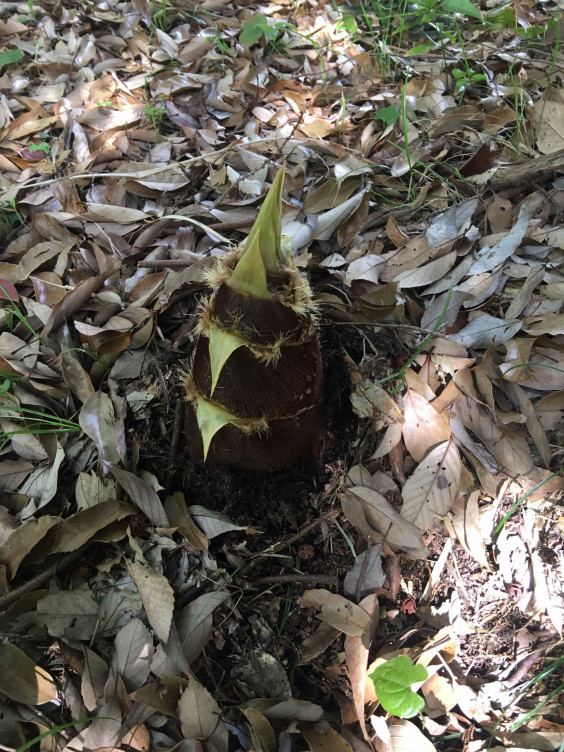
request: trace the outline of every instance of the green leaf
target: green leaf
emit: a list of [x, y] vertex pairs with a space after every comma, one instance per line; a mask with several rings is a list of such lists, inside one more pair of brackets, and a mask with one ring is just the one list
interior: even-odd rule
[[267, 18], [262, 14], [256, 14], [243, 23], [239, 39], [241, 44], [251, 46], [257, 43], [264, 32], [265, 26], [268, 27]]
[[29, 152], [32, 153], [36, 151], [41, 151], [45, 153], [45, 154], [49, 154], [50, 150], [50, 145], [44, 142], [38, 144], [30, 143], [28, 146]]
[[23, 51], [19, 49], [10, 49], [0, 53], [0, 66], [2, 66], [17, 62], [23, 58]]
[[432, 40], [417, 45], [411, 49], [408, 53], [410, 55], [416, 55], [424, 53], [436, 48], [437, 44]]
[[448, 13], [456, 13], [480, 19], [482, 19], [481, 13], [477, 9], [470, 0], [442, 0], [440, 7], [440, 11]]
[[389, 126], [393, 124], [399, 120], [399, 111], [396, 105], [391, 105], [378, 111], [374, 116], [374, 120], [380, 120], [384, 122], [385, 126]]
[[412, 684], [425, 681], [428, 677], [428, 673], [422, 665], [414, 665], [411, 659], [407, 656], [398, 656], [380, 665], [369, 675], [374, 684], [376, 694], [383, 708], [392, 715], [404, 718], [408, 718], [417, 714], [424, 706], [424, 699], [410, 688]]

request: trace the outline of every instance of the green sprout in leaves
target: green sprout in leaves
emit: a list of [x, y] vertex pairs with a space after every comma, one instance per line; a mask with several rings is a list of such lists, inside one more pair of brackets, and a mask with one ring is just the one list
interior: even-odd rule
[[392, 715], [404, 718], [412, 717], [422, 710], [424, 706], [424, 701], [422, 697], [412, 690], [411, 685], [425, 681], [428, 677], [428, 672], [423, 666], [413, 663], [409, 657], [404, 655], [396, 657], [378, 666], [369, 676], [373, 682], [376, 694], [383, 708]]

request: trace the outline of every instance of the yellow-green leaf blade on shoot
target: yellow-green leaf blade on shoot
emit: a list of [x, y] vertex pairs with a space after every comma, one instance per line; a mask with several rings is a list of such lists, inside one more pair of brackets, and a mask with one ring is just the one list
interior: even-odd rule
[[268, 291], [266, 270], [260, 248], [260, 235], [257, 231], [254, 236], [253, 243], [247, 246], [239, 259], [231, 276], [226, 283], [227, 285], [243, 295], [250, 295], [262, 299], [270, 299], [274, 296]]
[[209, 330], [209, 347], [211, 374], [212, 379], [210, 395], [212, 397], [219, 377], [224, 365], [233, 352], [240, 347], [246, 345], [247, 341], [239, 335], [223, 330], [212, 324]]
[[285, 170], [284, 165], [278, 172], [268, 193], [262, 205], [257, 218], [248, 236], [245, 248], [245, 253], [253, 244], [258, 242], [257, 237], [260, 233], [260, 250], [266, 271], [272, 273], [279, 271], [282, 257], [281, 246], [282, 191], [284, 182]]
[[198, 395], [196, 416], [203, 443], [203, 451], [204, 461], [206, 460], [210, 445], [214, 436], [221, 428], [230, 423], [236, 423], [237, 417], [202, 397]]

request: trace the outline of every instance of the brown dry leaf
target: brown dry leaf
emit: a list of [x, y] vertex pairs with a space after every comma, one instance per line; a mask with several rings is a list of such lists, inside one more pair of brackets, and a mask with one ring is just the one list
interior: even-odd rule
[[490, 568], [486, 552], [485, 542], [483, 538], [480, 526], [480, 515], [478, 503], [480, 496], [480, 491], [473, 491], [466, 500], [463, 494], [459, 494], [453, 505], [453, 512], [452, 523], [457, 537], [464, 549], [486, 570]]
[[174, 607], [174, 592], [165, 576], [156, 572], [146, 564], [126, 560], [128, 568], [134, 580], [146, 611], [149, 622], [162, 642], [167, 642], [169, 635]]
[[298, 604], [307, 608], [314, 608], [321, 611], [315, 616], [348, 635], [362, 637], [371, 626], [371, 616], [361, 607], [339, 595], [323, 589], [306, 590], [298, 600]]
[[357, 717], [366, 740], [368, 740], [364, 718], [365, 690], [369, 653], [373, 634], [378, 622], [378, 597], [371, 593], [358, 604], [370, 616], [371, 624], [369, 633], [359, 636], [347, 635], [344, 643], [345, 659]]
[[152, 656], [154, 652], [152, 639], [149, 631], [139, 619], [133, 619], [116, 634], [114, 645], [115, 649], [112, 662], [112, 669], [122, 677], [128, 691], [136, 690], [144, 684], [150, 672]]
[[408, 479], [402, 490], [403, 504], [401, 512], [402, 516], [422, 530], [427, 530], [432, 527], [434, 517], [442, 518], [449, 512], [460, 489], [461, 467], [461, 462], [458, 450], [453, 440], [449, 440], [434, 448], [422, 461]]
[[562, 122], [564, 122], [564, 104], [558, 101], [547, 100], [543, 97], [529, 110], [532, 121], [536, 129], [536, 138], [538, 149], [544, 154], [549, 154], [564, 148], [564, 133], [562, 127]]
[[98, 451], [98, 459], [101, 475], [107, 475], [111, 469], [112, 465], [116, 464], [125, 459], [123, 444], [123, 421], [116, 419], [113, 405], [109, 396], [102, 392], [96, 392], [88, 398], [83, 405], [79, 415], [79, 423], [82, 429], [94, 442]]
[[461, 419], [465, 427], [473, 432], [499, 462], [513, 474], [520, 476], [526, 475], [534, 469], [534, 460], [525, 438], [504, 427], [504, 432], [495, 424], [487, 410], [476, 402], [467, 397], [463, 397], [455, 403], [452, 409]]
[[119, 266], [113, 266], [110, 264], [108, 269], [95, 276], [80, 283], [69, 293], [57, 303], [53, 307], [52, 313], [43, 330], [45, 336], [56, 330], [66, 321], [71, 319], [78, 311], [82, 310], [86, 303], [91, 297], [95, 293], [100, 289], [108, 278], [118, 271]]
[[204, 593], [185, 606], [175, 620], [179, 638], [186, 661], [189, 666], [196, 659], [212, 636], [213, 632], [213, 612], [229, 598], [229, 593], [224, 591], [214, 591], [209, 593]]
[[324, 721], [312, 728], [301, 727], [301, 733], [307, 742], [311, 752], [353, 752], [353, 750], [347, 741], [332, 728], [328, 722]]
[[421, 689], [426, 702], [425, 714], [432, 718], [443, 715], [453, 708], [457, 701], [451, 680], [436, 673], [432, 673], [426, 681], [422, 684]]
[[404, 420], [402, 432], [405, 446], [415, 461], [419, 462], [431, 447], [448, 440], [450, 436], [450, 431], [448, 419], [445, 414], [439, 414], [426, 398], [412, 389], [408, 389], [404, 399]]
[[0, 675], [0, 692], [15, 702], [34, 706], [56, 701], [58, 697], [58, 692], [56, 684], [48, 672], [38, 666], [21, 650], [8, 642], [0, 643], [0, 664], [2, 668]]
[[273, 728], [267, 718], [258, 710], [252, 707], [249, 707], [242, 710], [249, 722], [253, 747], [258, 752], [274, 752], [278, 749], [277, 738]]
[[155, 526], [166, 528], [170, 526], [162, 504], [155, 490], [142, 478], [134, 474], [117, 467], [111, 467], [112, 474], [125, 491], [131, 500], [147, 517]]
[[115, 521], [131, 515], [135, 512], [134, 507], [126, 503], [111, 500], [102, 502], [96, 505], [80, 511], [64, 520], [53, 536], [53, 544], [49, 553], [57, 553], [73, 551], [86, 543], [100, 530]]
[[436, 752], [436, 748], [428, 738], [419, 730], [415, 724], [405, 719], [392, 718], [389, 728], [390, 740], [389, 745], [381, 745], [377, 740], [375, 745], [377, 752], [413, 752], [415, 749], [418, 752]]
[[389, 425], [379, 443], [371, 459], [379, 459], [385, 456], [398, 445], [402, 438], [402, 433], [403, 429], [402, 424], [398, 422], [399, 423], [393, 423]]
[[343, 511], [348, 520], [354, 525], [368, 542], [380, 543], [384, 540], [390, 545], [398, 547], [414, 558], [426, 558], [427, 552], [423, 544], [420, 531], [403, 516], [399, 514], [389, 502], [379, 493], [363, 486], [355, 486], [345, 491], [341, 496]]
[[164, 505], [164, 510], [168, 520], [169, 525], [176, 528], [195, 549], [202, 551], [207, 550], [209, 546], [209, 542], [206, 536], [197, 526], [187, 509], [184, 494], [181, 492], [177, 492], [167, 498]]
[[38, 520], [32, 519], [27, 520], [4, 535], [4, 529], [1, 534], [3, 538], [0, 544], [0, 563], [6, 567], [9, 580], [14, 578], [22, 561], [30, 552], [47, 534], [52, 528], [61, 523], [61, 518], [47, 515], [42, 515]]
[[194, 676], [190, 675], [188, 679], [188, 685], [181, 695], [178, 705], [178, 716], [185, 739], [190, 740], [210, 741], [218, 752], [228, 752], [228, 732], [221, 719], [221, 711], [218, 704], [209, 692], [198, 682]]

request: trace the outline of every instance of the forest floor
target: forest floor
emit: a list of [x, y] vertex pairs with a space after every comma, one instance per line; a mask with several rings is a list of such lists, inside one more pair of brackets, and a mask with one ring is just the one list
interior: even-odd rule
[[[555, 2], [442, 0], [367, 0], [359, 5], [308, 1], [258, 5], [253, 2], [140, 0], [59, 2], [0, 2], [0, 497], [0, 751], [346, 752], [563, 750], [564, 492], [564, 101], [561, 9]], [[315, 295], [324, 358], [326, 441], [317, 464], [263, 475], [196, 464], [187, 454], [184, 427], [185, 389], [205, 271], [216, 257], [245, 240], [274, 175], [285, 164], [283, 231]]]

